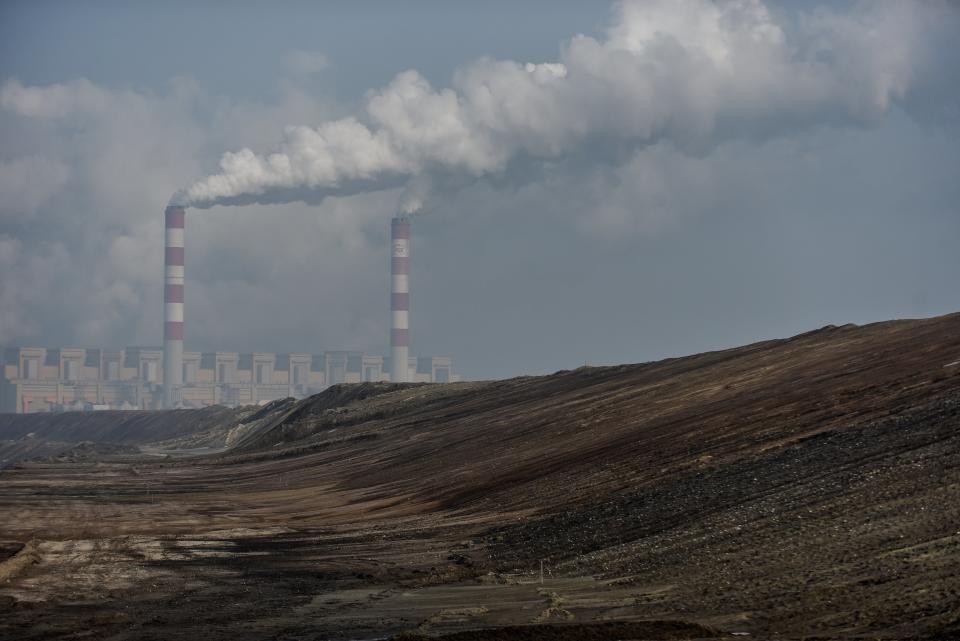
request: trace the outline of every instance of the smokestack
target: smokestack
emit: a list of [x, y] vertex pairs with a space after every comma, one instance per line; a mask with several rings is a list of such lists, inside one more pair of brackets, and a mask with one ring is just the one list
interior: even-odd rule
[[391, 359], [392, 363], [391, 380], [395, 382], [408, 382], [409, 335], [409, 286], [410, 258], [409, 254], [410, 224], [406, 217], [396, 217], [391, 220], [391, 249], [392, 253], [391, 268]]
[[185, 275], [184, 248], [185, 208], [178, 206], [168, 206], [165, 211], [165, 259], [164, 314], [164, 408], [174, 408], [180, 404], [180, 388], [182, 384], [182, 369], [184, 326], [184, 279]]

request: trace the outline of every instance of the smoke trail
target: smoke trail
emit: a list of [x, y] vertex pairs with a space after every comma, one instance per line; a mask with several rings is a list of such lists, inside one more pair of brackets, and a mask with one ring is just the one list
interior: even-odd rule
[[416, 70], [399, 73], [387, 87], [369, 93], [362, 114], [313, 126], [289, 126], [275, 149], [264, 154], [245, 149], [223, 154], [218, 171], [174, 196], [177, 203], [199, 208], [231, 204], [318, 201], [329, 195], [345, 195], [406, 185], [412, 177], [428, 179], [406, 190], [403, 207], [414, 211], [423, 206], [431, 176], [455, 176], [468, 179], [496, 175], [518, 159], [539, 162], [613, 146], [634, 150], [663, 139], [690, 153], [700, 153], [730, 137], [765, 138], [816, 125], [867, 126], [906, 98], [924, 60], [922, 50], [946, 14], [955, 25], [957, 12], [947, 4], [894, 3], [858, 5], [848, 15], [819, 10], [801, 16], [792, 32], [779, 25], [759, 0], [714, 3], [707, 0], [620, 2], [603, 39], [578, 35], [563, 44], [558, 62], [536, 64], [482, 58], [457, 71], [451, 88], [434, 89]]

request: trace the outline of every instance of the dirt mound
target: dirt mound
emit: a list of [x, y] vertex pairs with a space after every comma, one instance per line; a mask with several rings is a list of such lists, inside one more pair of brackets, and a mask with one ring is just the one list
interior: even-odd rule
[[64, 454], [82, 443], [107, 443], [132, 446], [165, 441], [170, 447], [193, 447], [222, 445], [227, 430], [248, 412], [249, 408], [231, 409], [218, 406], [196, 410], [140, 411], [104, 411], [24, 414], [0, 414], [0, 468], [11, 465], [20, 460], [41, 457], [55, 457]]
[[384, 394], [401, 390], [409, 390], [430, 385], [426, 383], [400, 383], [366, 382], [355, 384], [340, 384], [334, 385], [320, 393], [310, 397], [303, 402], [298, 409], [298, 413], [294, 414], [291, 418], [296, 419], [303, 416], [320, 414], [325, 411], [344, 407], [349, 404], [375, 397]]
[[372, 419], [383, 418], [392, 412], [371, 410], [369, 400], [382, 395], [403, 391], [407, 391], [429, 385], [425, 383], [399, 383], [365, 382], [356, 384], [337, 384], [317, 394], [300, 401], [289, 399], [275, 401], [245, 420], [246, 423], [259, 422], [233, 447], [233, 451], [249, 451], [281, 445], [304, 439], [328, 429], [353, 425]]
[[[36, 558], [0, 590], [18, 605], [0, 618], [0, 638], [63, 639], [94, 620], [100, 636], [127, 639], [383, 638], [413, 628], [430, 635], [585, 634], [653, 621], [682, 620], [758, 638], [939, 638], [955, 632], [960, 602], [960, 350], [960, 314], [924, 320], [830, 327], [783, 340], [650, 363], [592, 368], [501, 381], [412, 386], [346, 385], [309, 399], [239, 410], [208, 429], [237, 446], [179, 458], [111, 457], [29, 462], [0, 474], [1, 539], [21, 543], [37, 538]], [[637, 632], [665, 639], [669, 630]]]
[[140, 448], [136, 446], [112, 443], [97, 443], [86, 441], [71, 447], [55, 456], [46, 458], [47, 461], [73, 462], [97, 460], [108, 457], [137, 456], [140, 452]]
[[109, 411], [19, 414], [0, 414], [0, 439], [13, 440], [29, 436], [54, 441], [77, 443], [87, 441], [137, 444], [165, 440], [203, 430], [233, 416], [234, 410], [218, 406], [199, 410], [138, 411]]

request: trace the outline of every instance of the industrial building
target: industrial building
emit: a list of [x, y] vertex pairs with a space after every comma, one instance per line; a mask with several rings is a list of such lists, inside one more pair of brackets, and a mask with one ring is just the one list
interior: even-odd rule
[[[0, 359], [0, 412], [33, 412], [104, 409], [157, 409], [165, 406], [163, 352], [162, 348], [132, 347], [117, 351], [77, 348], [10, 347], [3, 349]], [[373, 356], [353, 351], [331, 351], [319, 353], [221, 352], [199, 352], [183, 351], [180, 378], [180, 406], [196, 408], [213, 405], [233, 406], [260, 403], [289, 396], [302, 397], [316, 393], [333, 384], [391, 380], [391, 357]], [[407, 359], [407, 380], [417, 382], [452, 382], [460, 379], [452, 370], [450, 357], [412, 357]]]
[[196, 408], [214, 405], [234, 406], [261, 403], [280, 398], [308, 396], [337, 383], [372, 381], [420, 382], [457, 382], [449, 357], [410, 357], [410, 220], [403, 215], [391, 219], [390, 308], [390, 357], [372, 356], [359, 352], [285, 353], [189, 352], [184, 349], [185, 232], [186, 212], [183, 206], [171, 205], [164, 210], [164, 292], [163, 347], [129, 347], [119, 351], [79, 348], [10, 347], [2, 350], [0, 361], [0, 411], [17, 413], [95, 409], [131, 409]]

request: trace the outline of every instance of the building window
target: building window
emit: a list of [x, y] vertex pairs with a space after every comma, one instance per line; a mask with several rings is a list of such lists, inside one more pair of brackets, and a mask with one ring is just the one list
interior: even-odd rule
[[64, 362], [64, 379], [72, 381], [78, 380], [78, 362], [74, 360], [68, 360]]
[[443, 367], [437, 367], [435, 370], [435, 382], [440, 383], [445, 383], [449, 382], [449, 368]]
[[271, 382], [271, 377], [270, 364], [261, 363], [256, 365], [256, 382], [262, 384], [266, 384]]
[[228, 367], [226, 363], [220, 363], [218, 366], [218, 371], [217, 378], [218, 382], [223, 383], [229, 383], [229, 372]]
[[109, 361], [107, 365], [107, 380], [119, 380], [119, 361]]
[[39, 359], [35, 358], [30, 358], [24, 360], [24, 370], [25, 378], [30, 379], [39, 379]]

